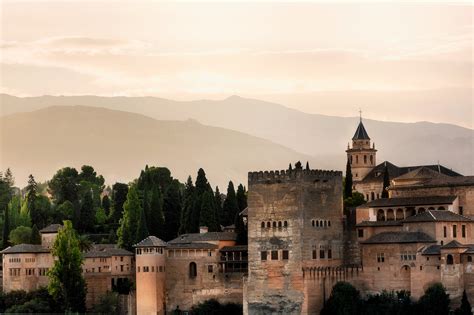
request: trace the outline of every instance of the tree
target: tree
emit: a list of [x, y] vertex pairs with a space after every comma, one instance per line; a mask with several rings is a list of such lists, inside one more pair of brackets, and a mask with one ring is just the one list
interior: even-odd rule
[[101, 204], [106, 216], [109, 217], [111, 208], [110, 200], [108, 196], [109, 195], [105, 195], [102, 199], [102, 204]]
[[[158, 185], [155, 185], [153, 188], [148, 208], [148, 212], [145, 212], [148, 225], [148, 230], [150, 234], [158, 237], [162, 239], [164, 238], [165, 230], [165, 220], [163, 212], [163, 195]], [[144, 210], [146, 203], [146, 193], [144, 196]]]
[[207, 226], [209, 232], [215, 232], [220, 230], [218, 221], [216, 217], [215, 202], [214, 196], [212, 191], [207, 191], [203, 193], [200, 211], [200, 215], [199, 226]]
[[388, 169], [387, 165], [385, 163], [384, 171], [383, 184], [383, 188], [381, 196], [381, 198], [388, 198], [389, 196], [388, 192], [388, 188], [390, 185], [390, 181]]
[[180, 226], [181, 208], [180, 185], [178, 181], [174, 180], [170, 185], [166, 192], [163, 205], [163, 209], [165, 220], [163, 240], [168, 241], [177, 237]]
[[118, 294], [115, 292], [107, 292], [106, 294], [101, 297], [98, 304], [94, 306], [92, 310], [94, 314], [115, 314], [119, 313], [119, 301]]
[[302, 167], [302, 163], [299, 161], [298, 160], [295, 164], [295, 169], [298, 169], [296, 170], [300, 169], [301, 171]]
[[239, 207], [235, 191], [234, 186], [232, 181], [230, 181], [228, 185], [227, 191], [227, 195], [223, 205], [223, 220], [222, 225], [227, 226], [233, 224], [236, 215], [239, 211]]
[[136, 243], [137, 231], [137, 225], [140, 214], [142, 210], [141, 203], [140, 201], [136, 184], [132, 184], [129, 190], [127, 195], [127, 199], [123, 206], [124, 210], [123, 216], [120, 220], [120, 226], [117, 232], [118, 238], [118, 243], [120, 247], [130, 250], [132, 249], [132, 245]]
[[356, 191], [355, 190], [352, 194], [352, 197], [351, 197], [344, 199], [344, 207], [356, 207], [365, 203], [366, 202], [363, 194], [360, 193]]
[[242, 245], [246, 245], [248, 242], [248, 232], [247, 227], [243, 220], [243, 216], [239, 213], [236, 215], [235, 222], [235, 231], [237, 235], [237, 239], [236, 240], [237, 244]]
[[127, 199], [128, 189], [129, 189], [127, 184], [116, 182], [112, 187], [112, 205], [110, 217], [110, 221], [113, 223], [119, 223], [119, 222], [123, 215], [124, 210], [123, 206]]
[[310, 170], [309, 163], [307, 160], [306, 166], [306, 170], [309, 171]]
[[57, 223], [61, 223], [65, 220], [70, 220], [71, 222], [74, 216], [74, 208], [73, 204], [69, 201], [65, 201], [65, 202], [56, 207], [55, 214], [54, 222]]
[[93, 230], [95, 221], [95, 211], [93, 199], [92, 195], [92, 191], [89, 191], [84, 194], [84, 196], [81, 207], [80, 214], [80, 219], [79, 224], [75, 223], [80, 227], [80, 229], [85, 232], [90, 232]]
[[450, 301], [449, 296], [446, 292], [446, 290], [441, 283], [435, 283], [426, 290], [424, 295], [420, 298], [418, 303], [421, 309], [424, 314], [437, 315], [444, 315], [449, 314], [450, 306], [449, 308]]
[[[29, 216], [31, 217], [31, 221], [38, 226], [39, 230], [45, 227], [54, 220], [53, 215], [51, 209], [51, 204], [49, 198], [45, 196], [40, 195], [35, 197], [33, 205], [29, 207]], [[71, 206], [72, 210], [71, 217], [63, 218], [57, 223], [61, 223], [65, 219], [72, 219], [72, 215], [74, 211], [72, 203], [66, 200]], [[56, 211], [57, 213], [57, 208]]]
[[195, 188], [191, 176], [189, 176], [185, 185], [183, 200], [182, 212], [180, 228], [179, 232], [182, 234], [190, 232], [192, 228], [192, 224], [191, 220], [192, 212], [194, 204], [194, 200], [196, 197], [195, 192]]
[[247, 208], [247, 193], [244, 186], [241, 184], [239, 184], [236, 195], [238, 206], [240, 212]]
[[52, 254], [55, 258], [53, 268], [48, 272], [49, 280], [48, 291], [53, 296], [56, 301], [61, 301], [67, 312], [85, 312], [86, 284], [82, 274], [83, 257], [79, 245], [77, 235], [70, 221], [64, 221], [63, 228], [60, 229], [52, 248]]
[[205, 171], [201, 168], [200, 168], [197, 175], [195, 187], [196, 187], [196, 192], [198, 196], [202, 196], [204, 193], [210, 189], [210, 186], [208, 181], [206, 177]]
[[348, 198], [352, 196], [353, 177], [352, 176], [350, 160], [348, 159], [347, 158], [346, 169], [346, 175], [344, 185], [344, 198]]
[[30, 211], [31, 214], [33, 211], [34, 204], [36, 199], [37, 189], [37, 184], [32, 174], [29, 175], [28, 184], [26, 188], [26, 197], [29, 211]]
[[2, 249], [3, 249], [9, 246], [9, 240], [10, 228], [8, 208], [7, 206], [5, 209], [4, 221], [3, 224], [2, 243]]
[[37, 244], [37, 245], [41, 244], [41, 236], [39, 232], [38, 228], [36, 224], [34, 224], [31, 231], [31, 244]]
[[10, 243], [13, 245], [23, 244], [27, 244], [31, 243], [32, 229], [29, 227], [23, 226], [19, 226], [10, 232], [9, 237]]
[[150, 235], [148, 230], [147, 225], [145, 213], [143, 208], [141, 208], [140, 214], [139, 216], [137, 232], [134, 243], [138, 243], [140, 241], [144, 239]]
[[334, 285], [331, 294], [329, 298], [321, 311], [321, 315], [346, 315], [357, 314], [361, 313], [361, 302], [360, 293], [350, 284], [346, 282], [339, 282]]
[[57, 171], [49, 183], [49, 192], [56, 204], [60, 204], [66, 201], [70, 201], [75, 207], [78, 203], [79, 199], [79, 192], [78, 179], [79, 175], [76, 169], [70, 167], [66, 167]]
[[472, 315], [471, 306], [468, 300], [467, 295], [465, 290], [463, 290], [463, 293], [461, 301], [461, 305], [455, 312], [456, 315]]
[[8, 169], [5, 171], [4, 177], [3, 177], [6, 182], [7, 183], [9, 187], [13, 187], [15, 182], [14, 179], [13, 175], [10, 168], [6, 168]]
[[287, 169], [291, 172], [293, 169], [291, 162], [289, 165], [289, 169]]
[[107, 216], [105, 210], [102, 208], [98, 208], [95, 214], [95, 223], [100, 226], [98, 227], [103, 227], [107, 220]]

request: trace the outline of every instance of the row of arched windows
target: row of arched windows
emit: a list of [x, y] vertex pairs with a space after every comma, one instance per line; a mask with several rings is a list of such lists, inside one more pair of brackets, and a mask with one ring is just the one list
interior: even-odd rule
[[[374, 163], [373, 155], [369, 155], [370, 165], [373, 165]], [[368, 159], [367, 155], [365, 155], [363, 156], [364, 164], [366, 164], [368, 163]], [[359, 162], [359, 156], [357, 155], [355, 155], [355, 163], [358, 164]], [[353, 157], [351, 154], [350, 158], [350, 162], [352, 165], [353, 161]]]
[[[404, 209], [400, 208], [396, 209], [378, 209], [377, 212], [377, 221], [387, 221], [402, 220], [410, 216], [425, 212], [427, 210], [423, 207], [421, 207], [417, 209], [408, 207], [410, 208]], [[437, 210], [446, 210], [446, 208], [442, 206], [438, 206]], [[435, 207], [430, 207], [429, 206], [428, 211], [435, 210]]]
[[331, 225], [331, 221], [329, 220], [317, 220], [313, 219], [311, 222], [312, 227], [330, 227]]
[[273, 222], [267, 221], [269, 222], [261, 222], [261, 228], [287, 228], [288, 226], [288, 221], [271, 221]]

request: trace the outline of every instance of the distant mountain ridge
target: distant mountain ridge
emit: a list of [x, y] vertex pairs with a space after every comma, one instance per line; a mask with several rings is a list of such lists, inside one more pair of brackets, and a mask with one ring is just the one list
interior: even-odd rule
[[280, 168], [288, 165], [288, 161], [300, 160], [307, 161], [310, 157], [266, 140], [235, 131], [203, 125], [193, 120], [183, 121], [160, 121], [138, 114], [96, 107], [78, 106], [53, 106], [31, 112], [21, 113], [0, 117], [0, 169], [11, 167], [19, 185], [25, 185], [28, 174], [33, 174], [37, 180], [43, 181], [51, 178], [55, 171], [66, 166], [79, 167], [84, 164], [92, 165], [111, 184], [117, 181], [128, 182], [139, 176], [140, 171], [145, 165], [164, 166], [171, 170], [174, 177], [184, 182], [189, 174], [194, 178], [199, 167], [203, 167], [212, 186], [218, 185], [224, 192], [229, 180], [246, 184], [248, 171], [269, 168]]
[[[205, 100], [182, 102], [152, 97], [49, 96], [26, 98], [20, 98], [3, 94], [0, 98], [1, 109], [0, 115], [23, 111], [28, 111], [53, 105], [84, 105], [108, 108], [138, 113], [161, 120], [181, 120], [194, 119], [204, 124], [238, 131], [266, 139], [305, 154], [313, 156], [313, 167], [343, 170], [345, 165], [345, 150], [358, 124], [358, 117], [350, 118], [309, 114], [285, 107], [278, 104], [234, 96], [219, 101]], [[425, 122], [409, 123], [388, 122], [364, 119], [364, 124], [370, 137], [378, 149], [377, 162], [388, 160], [399, 166], [433, 164], [440, 163], [465, 175], [474, 174], [474, 131], [455, 125]]]

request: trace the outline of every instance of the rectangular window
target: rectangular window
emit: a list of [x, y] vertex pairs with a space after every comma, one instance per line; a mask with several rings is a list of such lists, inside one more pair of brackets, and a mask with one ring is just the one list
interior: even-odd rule
[[122, 271], [124, 271], [124, 266], [122, 265], [120, 265], [120, 271], [124, 272]]
[[212, 273], [213, 271], [213, 265], [208, 265], [208, 273]]
[[466, 226], [464, 225], [462, 225], [462, 237], [465, 238], [466, 236]]
[[453, 238], [456, 238], [457, 236], [457, 225], [453, 225]]
[[328, 249], [328, 256], [327, 254], [328, 258], [328, 259], [332, 259], [332, 250], [330, 249]]
[[383, 263], [384, 261], [384, 253], [378, 253], [377, 256], [377, 262], [379, 263]]
[[312, 259], [317, 259], [317, 252], [318, 251], [314, 250], [312, 252]]
[[267, 251], [261, 251], [261, 259], [262, 261], [266, 261], [267, 259]]
[[359, 238], [363, 238], [364, 236], [364, 230], [362, 229], [358, 229], [358, 236]]
[[278, 260], [278, 251], [271, 251], [271, 260]]
[[289, 251], [287, 250], [283, 250], [282, 253], [282, 259], [284, 260], [288, 260], [289, 258]]
[[318, 258], [323, 259], [325, 258], [325, 252], [322, 248], [320, 251], [320, 257]]
[[161, 266], [159, 266], [159, 272], [163, 272], [163, 267]]
[[443, 228], [443, 234], [446, 239], [447, 236], [447, 228], [445, 225]]

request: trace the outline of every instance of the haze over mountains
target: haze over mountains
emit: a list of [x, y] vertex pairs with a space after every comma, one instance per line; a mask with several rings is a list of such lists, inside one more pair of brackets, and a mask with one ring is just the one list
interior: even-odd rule
[[[18, 178], [23, 170], [49, 178], [57, 168], [67, 165], [92, 164], [110, 180], [132, 180], [145, 164], [168, 166], [182, 181], [189, 174], [194, 175], [198, 167], [204, 167], [212, 183], [221, 186], [229, 179], [245, 183], [248, 170], [280, 169], [297, 160], [310, 160], [312, 168], [319, 168], [343, 170], [345, 166], [345, 150], [357, 126], [358, 119], [310, 114], [287, 108], [277, 104], [234, 96], [218, 101], [203, 100], [188, 102], [181, 102], [151, 97], [112, 97], [80, 96], [20, 98], [2, 94], [0, 115], [8, 117], [1, 118], [2, 142], [1, 167], [13, 166]], [[437, 162], [464, 174], [474, 174], [474, 130], [453, 125], [424, 122], [404, 123], [364, 120], [367, 131], [379, 150], [377, 161], [389, 160], [398, 165], [436, 164]], [[123, 112], [86, 107], [58, 107], [43, 109], [50, 106], [67, 106], [82, 105], [119, 110]], [[148, 116], [156, 120], [130, 113], [137, 113]]]

